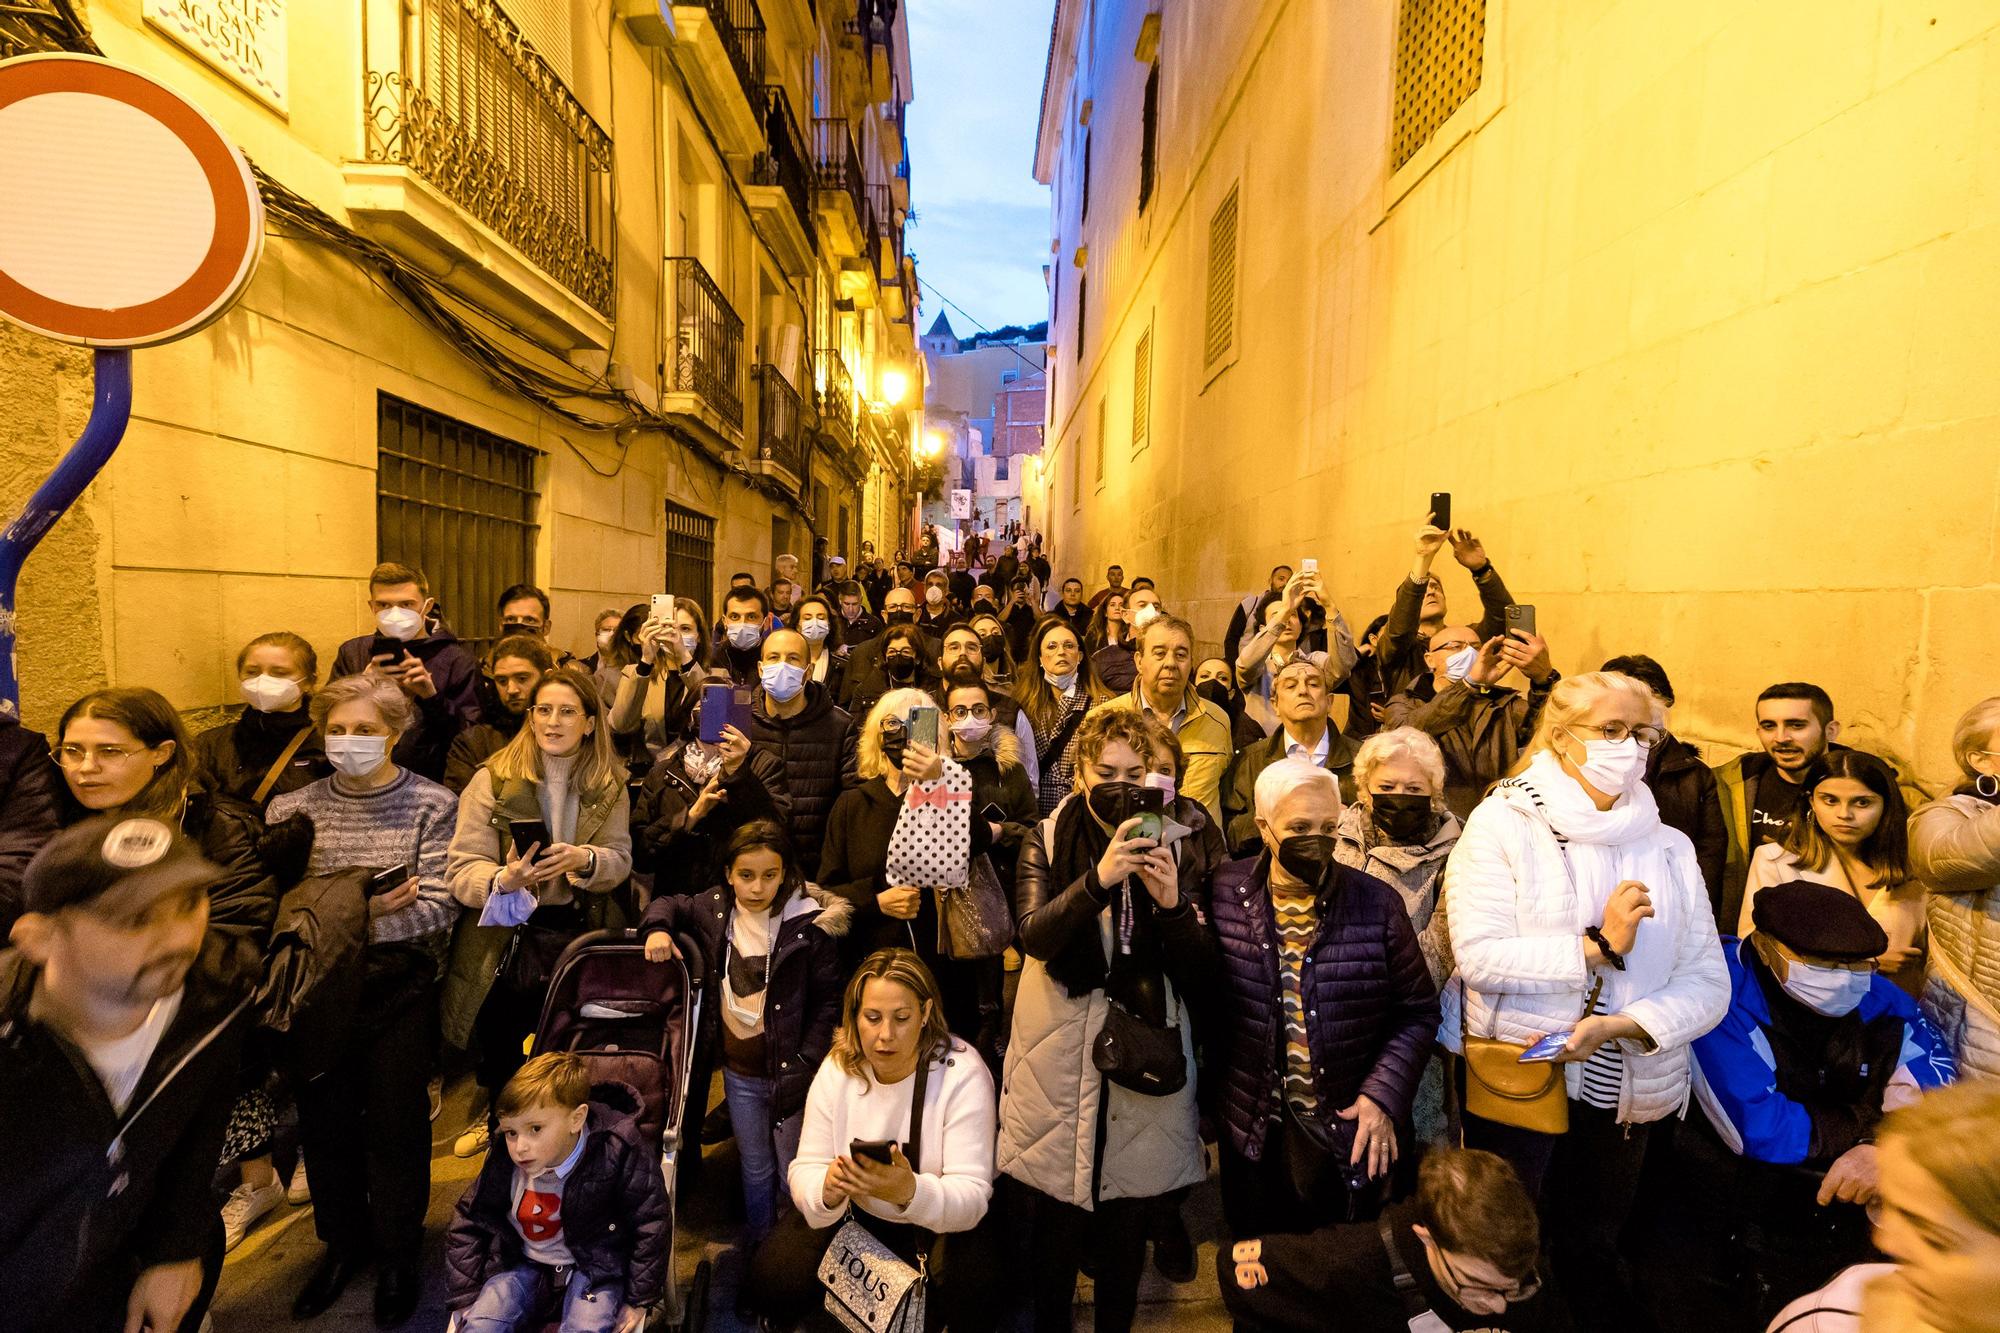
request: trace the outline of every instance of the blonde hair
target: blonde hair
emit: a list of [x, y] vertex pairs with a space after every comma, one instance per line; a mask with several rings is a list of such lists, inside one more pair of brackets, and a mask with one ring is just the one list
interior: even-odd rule
[[886, 774], [889, 767], [883, 754], [880, 730], [883, 722], [891, 713], [906, 718], [909, 709], [919, 706], [938, 707], [936, 700], [926, 691], [913, 688], [898, 688], [885, 693], [869, 711], [856, 738], [857, 775], [864, 781]]
[[880, 949], [864, 959], [848, 982], [842, 1000], [840, 1017], [828, 1055], [844, 1072], [855, 1077], [866, 1077], [867, 1063], [858, 1028], [858, 1011], [867, 982], [878, 979], [904, 986], [927, 1011], [919, 1037], [921, 1059], [928, 1061], [947, 1051], [951, 1043], [940, 992], [933, 975], [916, 952], [901, 947]]
[[1899, 1143], [1921, 1169], [1933, 1178], [1971, 1220], [1989, 1232], [2000, 1233], [2000, 1136], [1993, 1132], [2000, 1120], [2000, 1081], [1970, 1080], [1928, 1092], [1882, 1119], [1878, 1139]]
[[[530, 697], [530, 710], [553, 685], [567, 688], [577, 696], [587, 718], [596, 724], [580, 745], [571, 776], [571, 786], [583, 800], [602, 799], [625, 785], [626, 771], [615, 750], [601, 697], [590, 677], [573, 667], [563, 666], [546, 673], [536, 685]], [[535, 739], [533, 722], [529, 717], [509, 743], [487, 760], [485, 766], [495, 782], [508, 779], [540, 783], [545, 774], [542, 749]]]
[[1588, 713], [1598, 700], [1608, 695], [1622, 696], [1641, 705], [1650, 725], [1658, 702], [1651, 689], [1635, 678], [1619, 673], [1598, 671], [1562, 678], [1550, 693], [1530, 745], [1523, 752], [1513, 772], [1522, 772], [1536, 753], [1553, 750], [1552, 732], [1570, 725]]
[[1396, 760], [1407, 760], [1417, 766], [1432, 786], [1432, 805], [1437, 811], [1446, 808], [1443, 797], [1446, 779], [1444, 759], [1436, 742], [1430, 735], [1412, 726], [1403, 726], [1371, 735], [1361, 744], [1353, 762], [1353, 778], [1358, 802], [1369, 805], [1370, 784], [1378, 766]]
[[1084, 769], [1096, 761], [1111, 744], [1123, 741], [1134, 750], [1146, 771], [1156, 771], [1163, 753], [1159, 739], [1167, 730], [1135, 708], [1099, 708], [1088, 713], [1079, 727], [1073, 740], [1075, 789], [1081, 792]]
[[1957, 720], [1952, 735], [1953, 755], [1962, 773], [1969, 779], [1976, 779], [1980, 773], [1970, 764], [1973, 751], [1996, 749], [1995, 738], [2000, 735], [2000, 696], [1993, 696], [1975, 703]]
[[495, 1099], [494, 1111], [497, 1117], [514, 1117], [542, 1106], [566, 1112], [589, 1102], [591, 1087], [588, 1065], [580, 1056], [567, 1052], [543, 1052], [532, 1057], [509, 1079]]

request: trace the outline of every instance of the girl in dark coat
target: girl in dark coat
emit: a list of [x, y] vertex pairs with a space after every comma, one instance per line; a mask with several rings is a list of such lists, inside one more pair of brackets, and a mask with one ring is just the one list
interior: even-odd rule
[[196, 766], [206, 786], [262, 810], [272, 797], [289, 793], [329, 775], [333, 771], [309, 716], [308, 703], [317, 681], [317, 656], [308, 641], [290, 631], [278, 631], [254, 637], [237, 655], [238, 686], [248, 707], [234, 720], [199, 734], [192, 743]]
[[771, 820], [753, 820], [735, 831], [724, 848], [725, 883], [697, 897], [657, 897], [641, 919], [647, 959], [660, 963], [676, 955], [675, 932], [695, 940], [707, 965], [700, 1048], [721, 1053], [725, 1096], [740, 1155], [749, 1246], [758, 1244], [773, 1224], [799, 1138], [802, 1111], [813, 1078], [831, 1046], [845, 980], [835, 941], [846, 933], [853, 911], [850, 904], [805, 885], [782, 828]]

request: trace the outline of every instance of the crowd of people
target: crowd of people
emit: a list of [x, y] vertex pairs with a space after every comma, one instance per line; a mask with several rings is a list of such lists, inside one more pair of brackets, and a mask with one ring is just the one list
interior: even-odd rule
[[[229, 1250], [274, 1210], [310, 1200], [322, 1252], [291, 1308], [310, 1321], [370, 1269], [379, 1325], [414, 1313], [442, 1081], [468, 1074], [479, 1092], [453, 1150], [484, 1161], [447, 1235], [448, 1296], [460, 1329], [638, 1330], [671, 1281], [671, 1172], [694, 1173], [705, 1142], [736, 1142], [741, 1314], [787, 1328], [827, 1319], [829, 1248], [873, 1247], [925, 1288], [924, 1327], [1069, 1329], [1082, 1273], [1105, 1333], [1131, 1328], [1148, 1259], [1169, 1282], [1201, 1282], [1185, 1203], [1214, 1174], [1222, 1201], [1216, 1285], [1241, 1329], [1665, 1329], [1685, 1326], [1690, 1284], [1708, 1286], [1741, 1329], [1975, 1330], [1993, 1327], [2000, 1299], [2000, 696], [1971, 703], [1952, 733], [1957, 785], [1930, 800], [1886, 759], [1843, 744], [1835, 702], [1815, 683], [1778, 681], [1747, 703], [1756, 745], [1714, 768], [1673, 732], [1667, 668], [1636, 651], [1566, 677], [1474, 534], [1423, 523], [1385, 612], [1348, 622], [1313, 560], [1276, 568], [1204, 639], [1165, 589], [1113, 565], [1093, 592], [1017, 530], [942, 556], [934, 536], [907, 559], [777, 558], [767, 578], [734, 575], [714, 609], [670, 595], [600, 613], [574, 656], [540, 588], [507, 588], [490, 643], [461, 642], [417, 567], [385, 562], [368, 579], [372, 631], [342, 643], [329, 670], [299, 634], [274, 628], [238, 651], [241, 714], [194, 737], [168, 700], [140, 684], [83, 693], [48, 737], [0, 720], [0, 1099], [24, 1149], [0, 1206], [0, 1273], [12, 1328], [195, 1330]], [[702, 998], [682, 1151], [664, 1158], [642, 1098], [534, 1041], [559, 957], [594, 931], [624, 932], [652, 968], [692, 959]], [[1448, 549], [1479, 597], [1477, 618], [1452, 615], [1435, 562]]]

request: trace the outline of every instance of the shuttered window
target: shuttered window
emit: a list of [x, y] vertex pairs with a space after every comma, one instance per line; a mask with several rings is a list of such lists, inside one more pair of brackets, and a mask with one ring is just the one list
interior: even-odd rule
[[1150, 391], [1153, 332], [1150, 325], [1139, 339], [1135, 347], [1133, 377], [1132, 446], [1135, 453], [1148, 443], [1150, 423]]
[[550, 66], [569, 89], [575, 89], [573, 42], [567, 0], [499, 0], [498, 7], [514, 24], [528, 43]]
[[1106, 471], [1108, 404], [1108, 393], [1099, 398], [1096, 423], [1094, 480], [1101, 486], [1105, 479]]
[[378, 394], [378, 560], [413, 565], [424, 571], [453, 631], [475, 651], [483, 651], [498, 633], [497, 596], [511, 584], [535, 581], [539, 493], [535, 486], [538, 451], [389, 394]]
[[1409, 163], [1451, 115], [1479, 88], [1483, 77], [1487, 0], [1403, 0], [1398, 18], [1390, 169], [1397, 170]]
[[1238, 215], [1240, 186], [1233, 186], [1213, 214], [1209, 225], [1205, 329], [1203, 369], [1211, 368], [1232, 349], [1236, 327]]

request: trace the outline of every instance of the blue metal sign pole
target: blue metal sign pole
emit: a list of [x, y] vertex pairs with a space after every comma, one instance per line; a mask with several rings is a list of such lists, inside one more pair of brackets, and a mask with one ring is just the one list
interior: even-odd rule
[[95, 349], [93, 407], [84, 431], [29, 500], [21, 512], [0, 534], [0, 716], [19, 717], [19, 692], [15, 666], [17, 584], [22, 567], [30, 553], [102, 469], [122, 439], [128, 425], [132, 401], [130, 349]]

